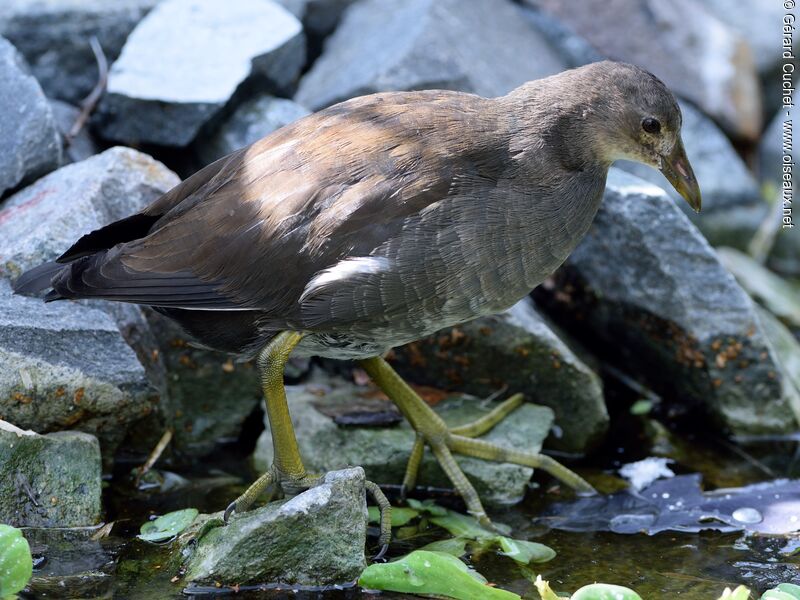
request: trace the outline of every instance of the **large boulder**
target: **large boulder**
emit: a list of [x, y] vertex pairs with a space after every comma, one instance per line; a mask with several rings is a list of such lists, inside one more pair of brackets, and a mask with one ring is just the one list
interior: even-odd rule
[[169, 146], [185, 146], [193, 140], [202, 127], [233, 101], [237, 91], [245, 82], [285, 93], [290, 91], [304, 63], [305, 46], [301, 23], [284, 8], [270, 0], [242, 0], [231, 3], [221, 3], [216, 0], [165, 0], [150, 12], [129, 36], [119, 58], [112, 66], [106, 94], [95, 116], [95, 123], [103, 136], [109, 139], [131, 143], [143, 142]]
[[471, 321], [394, 350], [392, 364], [411, 381], [440, 388], [457, 390], [478, 396], [487, 396], [499, 390], [505, 395], [518, 392], [523, 393], [527, 399], [550, 407], [555, 412], [555, 423], [558, 433], [549, 439], [548, 444], [570, 452], [586, 452], [603, 439], [608, 427], [609, 418], [604, 401], [601, 381], [565, 340], [574, 343], [537, 312], [530, 299], [526, 298], [504, 313]]
[[[325, 474], [319, 485], [286, 501], [275, 502], [242, 514], [235, 514], [227, 525], [214, 528], [197, 539], [197, 535], [211, 518], [219, 518], [219, 514], [208, 517], [202, 515], [179, 540], [188, 558], [185, 568], [185, 580], [191, 584], [205, 584], [230, 586], [266, 583], [280, 583], [302, 586], [328, 586], [353, 582], [366, 566], [365, 553], [367, 515], [363, 469], [353, 468]], [[196, 540], [196, 544], [188, 545], [189, 540]]]
[[662, 79], [674, 91], [697, 105], [716, 120], [733, 135], [752, 141], [757, 139], [761, 131], [761, 105], [759, 83], [750, 48], [745, 40], [694, 0], [675, 0], [668, 2], [653, 0], [589, 0], [583, 3], [580, 10], [560, 0], [524, 0], [530, 5], [550, 13], [587, 40], [598, 51], [609, 58], [638, 64]]
[[315, 110], [358, 95], [381, 91], [441, 88], [474, 92], [486, 96], [500, 96], [527, 81], [556, 73], [564, 69], [565, 64], [557, 54], [523, 18], [520, 9], [507, 0], [475, 0], [466, 3], [455, 0], [413, 0], [399, 4], [391, 0], [368, 0], [356, 4], [346, 11], [340, 25], [326, 43], [324, 52], [301, 81], [295, 100]]
[[196, 151], [203, 164], [208, 164], [241, 148], [247, 146], [286, 125], [309, 114], [308, 110], [293, 101], [266, 94], [261, 94], [243, 103], [212, 133], [195, 142]]
[[0, 505], [0, 522], [17, 527], [81, 527], [95, 525], [101, 518], [101, 455], [97, 439], [89, 434], [72, 431], [59, 432], [41, 435], [0, 420], [0, 497], [4, 498]]
[[681, 100], [680, 105], [683, 117], [681, 133], [688, 157], [692, 165], [702, 193], [703, 209], [700, 215], [694, 212], [659, 171], [640, 163], [621, 161], [619, 167], [666, 190], [713, 245], [726, 245], [744, 248], [768, 211], [768, 206], [762, 199], [757, 182], [726, 136], [711, 119], [687, 102]]
[[720, 262], [708, 243], [663, 191], [635, 177], [612, 168], [602, 206], [589, 233], [554, 277], [536, 290], [536, 296], [567, 329], [578, 333], [607, 360], [647, 383], [666, 398], [702, 407], [719, 427], [736, 434], [782, 433], [797, 429], [784, 386], [784, 375], [755, 313], [754, 304]]
[[14, 43], [31, 65], [33, 73], [41, 84], [48, 96], [76, 103], [88, 95], [97, 82], [98, 76], [96, 61], [89, 42], [93, 35], [97, 38], [109, 62], [116, 59], [128, 35], [135, 25], [160, 0], [4, 0], [0, 5], [0, 33]]
[[45, 432], [74, 429], [95, 434], [100, 440], [104, 455], [110, 457], [131, 424], [149, 414], [154, 408], [154, 392], [150, 386], [141, 363], [122, 337], [116, 324], [105, 312], [67, 302], [44, 304], [38, 299], [14, 295], [7, 281], [0, 280], [0, 417], [19, 427]]
[[[416, 435], [407, 422], [401, 420], [392, 403], [381, 398], [374, 388], [358, 386], [339, 378], [316, 373], [310, 382], [285, 388], [300, 449], [306, 468], [312, 472], [324, 472], [355, 465], [363, 467], [369, 479], [379, 483], [401, 484], [408, 458]], [[505, 463], [496, 463], [457, 455], [456, 460], [487, 505], [500, 506], [512, 504], [522, 500], [533, 469]], [[538, 452], [552, 425], [553, 413], [550, 408], [525, 403], [510, 416], [480, 438], [513, 449]], [[433, 409], [451, 426], [462, 425], [481, 417], [491, 409], [491, 404], [473, 397], [430, 390], [431, 400], [438, 400]], [[420, 469], [418, 483], [424, 486], [451, 487], [451, 483], [427, 450]], [[262, 471], [269, 467], [273, 458], [272, 436], [267, 422], [265, 431], [259, 439], [254, 457], [255, 468]]]
[[62, 153], [61, 140], [51, 108], [41, 88], [34, 77], [30, 74], [23, 58], [10, 42], [0, 36], [0, 198], [8, 190], [57, 168], [61, 161]]
[[79, 162], [100, 152], [97, 144], [86, 127], [81, 128], [73, 139], [67, 139], [73, 127], [81, 112], [79, 108], [61, 100], [51, 99], [50, 104], [59, 131], [64, 139], [64, 162]]

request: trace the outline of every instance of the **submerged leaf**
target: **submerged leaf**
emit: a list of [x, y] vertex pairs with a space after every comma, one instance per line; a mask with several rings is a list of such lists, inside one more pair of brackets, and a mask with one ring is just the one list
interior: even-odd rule
[[420, 512], [425, 512], [434, 516], [446, 516], [449, 510], [436, 504], [431, 500], [420, 501], [413, 499], [407, 499], [407, 504], [412, 508]]
[[465, 537], [477, 540], [490, 539], [497, 537], [495, 533], [483, 527], [475, 518], [452, 511], [446, 511], [446, 514], [442, 516], [431, 516], [429, 521], [445, 529], [455, 536]]
[[458, 558], [462, 556], [466, 553], [466, 545], [470, 540], [460, 537], [456, 537], [437, 541], [428, 544], [419, 549], [422, 550], [447, 553]]
[[642, 600], [641, 596], [628, 588], [611, 584], [597, 583], [582, 587], [572, 595], [571, 600]]
[[32, 557], [28, 543], [19, 529], [0, 523], [0, 598], [11, 598], [25, 587], [32, 574]]
[[422, 595], [433, 595], [462, 600], [520, 600], [520, 596], [511, 592], [488, 586], [476, 579], [464, 563], [446, 553], [418, 550], [394, 562], [372, 564], [363, 571], [358, 583], [364, 588]]
[[176, 536], [186, 529], [195, 519], [199, 513], [197, 509], [191, 508], [181, 510], [168, 513], [157, 518], [155, 520], [144, 523], [140, 528], [140, 533], [137, 537], [142, 540], [153, 542], [166, 541]]
[[[419, 511], [412, 508], [400, 507], [392, 507], [391, 514], [391, 527], [399, 527], [405, 525], [419, 515]], [[380, 511], [378, 507], [368, 506], [369, 522], [380, 523]]]
[[556, 556], [556, 552], [547, 546], [539, 543], [515, 539], [497, 535], [496, 540], [501, 549], [503, 550], [502, 555], [507, 556], [520, 563], [525, 564], [533, 562], [546, 562], [552, 559]]

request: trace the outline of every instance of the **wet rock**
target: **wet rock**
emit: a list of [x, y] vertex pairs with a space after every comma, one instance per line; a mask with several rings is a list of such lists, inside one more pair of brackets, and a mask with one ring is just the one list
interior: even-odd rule
[[99, 148], [89, 132], [88, 127], [83, 127], [74, 138], [67, 142], [66, 138], [70, 132], [80, 113], [78, 108], [60, 100], [50, 100], [50, 104], [60, 133], [64, 141], [64, 162], [79, 162], [99, 153]]
[[768, 311], [758, 307], [758, 314], [761, 325], [774, 350], [776, 357], [782, 368], [785, 375], [783, 379], [785, 394], [789, 399], [796, 417], [800, 422], [800, 343], [790, 330], [773, 315]]
[[197, 152], [204, 164], [208, 164], [240, 148], [247, 146], [278, 129], [310, 113], [309, 111], [293, 101], [264, 94], [243, 103], [213, 134], [196, 142]]
[[108, 223], [125, 217], [141, 209], [180, 181], [175, 174], [149, 156], [129, 148], [115, 147], [84, 161], [63, 167], [13, 195], [4, 202], [0, 211], [0, 277], [14, 279], [27, 269], [57, 257], [81, 236]]
[[504, 313], [471, 321], [395, 350], [392, 364], [411, 381], [444, 389], [453, 389], [479, 396], [485, 396], [507, 387], [505, 395], [521, 391], [528, 400], [549, 406], [556, 413], [555, 423], [560, 434], [549, 439], [549, 444], [570, 452], [585, 452], [602, 440], [609, 424], [600, 379], [562, 339], [550, 323], [538, 313], [529, 299], [525, 299]]
[[[336, 377], [327, 377], [318, 372], [310, 383], [287, 387], [287, 396], [300, 449], [306, 468], [312, 472], [324, 472], [352, 465], [363, 466], [369, 479], [379, 483], [401, 484], [415, 435], [405, 420], [398, 426], [337, 426], [333, 419], [349, 414], [377, 414], [382, 418], [396, 411], [393, 404], [376, 396], [374, 388], [359, 387]], [[487, 505], [506, 505], [519, 502], [523, 497], [533, 469], [502, 463], [495, 463], [457, 455], [456, 460]], [[481, 438], [510, 448], [538, 452], [551, 427], [553, 416], [551, 408], [530, 404], [525, 404]], [[431, 391], [433, 399], [440, 400], [433, 408], [451, 426], [463, 425], [476, 419], [491, 410], [491, 404], [472, 397]], [[427, 451], [420, 470], [418, 483], [424, 486], [451, 487], [450, 482]], [[262, 472], [271, 464], [273, 453], [269, 424], [259, 439], [254, 457], [255, 467]]]
[[219, 114], [233, 99], [238, 88], [245, 82], [283, 92], [290, 90], [304, 63], [305, 47], [301, 23], [281, 6], [268, 0], [246, 0], [226, 4], [211, 0], [165, 0], [150, 12], [129, 36], [119, 58], [111, 68], [106, 95], [95, 117], [95, 124], [105, 138], [132, 143], [143, 142], [171, 146], [185, 146], [193, 140], [202, 126]]
[[667, 399], [703, 406], [717, 424], [736, 434], [788, 432], [796, 429], [779, 365], [759, 323], [752, 302], [720, 262], [713, 250], [664, 192], [639, 179], [612, 168], [603, 204], [589, 233], [553, 279], [535, 291], [535, 295], [567, 330], [578, 333], [606, 359], [625, 371], [645, 379], [649, 386]]
[[703, 196], [703, 209], [701, 215], [694, 212], [659, 171], [639, 163], [621, 161], [617, 166], [662, 188], [673, 198], [713, 245], [725, 244], [744, 248], [754, 233], [769, 207], [762, 201], [758, 184], [724, 133], [715, 125], [713, 121], [687, 102], [680, 101], [683, 118], [683, 125], [681, 131], [688, 157], [694, 169]]
[[113, 320], [105, 312], [67, 302], [45, 304], [39, 299], [14, 295], [6, 281], [0, 279], [0, 417], [19, 427], [44, 432], [74, 429], [95, 434], [100, 440], [105, 458], [110, 457], [132, 423], [150, 413], [154, 406], [153, 390], [149, 386], [144, 369], [131, 348], [126, 344]]
[[29, 72], [23, 58], [10, 42], [0, 36], [0, 198], [8, 190], [57, 168], [60, 163], [62, 154], [61, 142], [52, 111], [40, 86]]
[[5, 0], [0, 7], [0, 33], [14, 43], [30, 64], [33, 72], [48, 96], [76, 103], [87, 96], [96, 83], [98, 75], [96, 61], [88, 40], [96, 35], [109, 62], [116, 59], [128, 35], [137, 23], [159, 0], [65, 0], [52, 1], [32, 0]]
[[761, 108], [759, 84], [752, 55], [746, 41], [693, 0], [677, 0], [667, 3], [654, 0], [592, 0], [583, 4], [580, 10], [558, 0], [524, 0], [527, 4], [550, 13], [587, 40], [598, 52], [610, 58], [635, 63], [653, 72], [678, 94], [693, 102], [722, 125], [731, 135], [755, 141], [761, 132]]
[[413, 0], [399, 5], [391, 0], [369, 0], [356, 4], [346, 11], [341, 23], [326, 43], [324, 52], [301, 82], [296, 97], [299, 103], [315, 110], [354, 96], [380, 91], [440, 88], [474, 92], [486, 96], [502, 95], [524, 82], [561, 71], [565, 65], [559, 56], [524, 19], [519, 9], [507, 0], [475, 0], [466, 4], [455, 0]]
[[[316, 586], [342, 584], [355, 580], [366, 566], [364, 552], [367, 516], [363, 469], [353, 468], [326, 474], [319, 485], [289, 500], [271, 503], [266, 506], [233, 517], [227, 526], [212, 529], [198, 540], [186, 565], [185, 581], [197, 583], [232, 585], [236, 584], [279, 583]], [[184, 541], [192, 538], [207, 520], [200, 517], [189, 531], [181, 536]]]
[[97, 437], [76, 431], [65, 431], [42, 435], [21, 429], [5, 421], [0, 420], [0, 485], [0, 522], [17, 527], [77, 527], [93, 525], [101, 518], [101, 456]]

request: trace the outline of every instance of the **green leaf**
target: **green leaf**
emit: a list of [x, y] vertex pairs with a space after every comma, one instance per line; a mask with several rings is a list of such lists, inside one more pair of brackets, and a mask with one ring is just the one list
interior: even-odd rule
[[458, 537], [436, 541], [428, 544], [419, 549], [422, 550], [447, 553], [458, 558], [462, 556], [466, 553], [466, 546], [469, 541], [469, 539]]
[[572, 595], [571, 600], [643, 600], [636, 592], [625, 587], [610, 584], [596, 583], [597, 584], [588, 585], [581, 588]]
[[[405, 525], [419, 515], [419, 511], [412, 508], [398, 507], [392, 507], [391, 514], [391, 527], [399, 527]], [[378, 507], [368, 506], [369, 522], [380, 523], [380, 511]]]
[[165, 541], [175, 537], [187, 528], [199, 514], [198, 510], [193, 508], [190, 508], [168, 513], [157, 518], [155, 520], [144, 523], [140, 528], [140, 533], [137, 537], [142, 540], [146, 541], [155, 542]]
[[431, 500], [420, 501], [413, 499], [407, 499], [407, 504], [412, 508], [420, 512], [425, 512], [434, 516], [446, 516], [449, 511], [445, 508], [437, 505]]
[[768, 590], [761, 596], [761, 600], [800, 600], [800, 586], [788, 583], [781, 583], [775, 588]]
[[32, 574], [32, 558], [28, 542], [23, 536], [20, 530], [8, 525], [0, 524], [0, 598], [12, 598], [25, 587]]
[[418, 550], [394, 562], [373, 564], [366, 568], [359, 579], [359, 585], [368, 589], [391, 591], [421, 595], [434, 595], [461, 600], [521, 600], [517, 594], [483, 584], [474, 577], [466, 565], [455, 557], [444, 553]]
[[496, 537], [495, 533], [483, 527], [475, 518], [452, 511], [447, 510], [445, 516], [431, 516], [429, 521], [445, 529], [455, 536], [465, 537], [477, 540], [492, 539]]
[[503, 536], [497, 536], [496, 540], [503, 552], [501, 554], [509, 557], [518, 562], [523, 564], [547, 562], [556, 556], [556, 552], [547, 546], [539, 543], [529, 541], [510, 538]]
[[722, 595], [718, 600], [749, 600], [750, 596], [750, 591], [747, 587], [740, 585], [736, 589], [732, 590], [726, 587]]
[[562, 600], [559, 596], [553, 592], [549, 585], [549, 582], [542, 579], [541, 575], [538, 575], [534, 583], [535, 586], [542, 600]]
[[653, 407], [653, 403], [651, 400], [643, 399], [639, 399], [632, 404], [629, 410], [630, 414], [639, 416], [644, 415], [650, 413]]

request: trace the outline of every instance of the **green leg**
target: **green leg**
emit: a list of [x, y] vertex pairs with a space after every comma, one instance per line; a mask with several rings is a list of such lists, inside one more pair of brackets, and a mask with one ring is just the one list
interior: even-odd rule
[[579, 476], [547, 456], [532, 453], [512, 451], [488, 442], [471, 438], [488, 431], [523, 403], [521, 395], [512, 396], [488, 414], [473, 423], [450, 430], [445, 423], [381, 357], [362, 360], [361, 365], [373, 380], [396, 405], [417, 432], [418, 438], [414, 445], [404, 481], [404, 485], [414, 482], [422, 455], [420, 438], [430, 448], [441, 466], [467, 505], [468, 510], [481, 520], [488, 521], [476, 492], [453, 458], [452, 452], [499, 462], [509, 462], [526, 466], [542, 468], [566, 484], [582, 493], [594, 493], [593, 488]]
[[401, 498], [405, 499], [406, 494], [415, 488], [420, 465], [424, 455], [425, 443], [424, 438], [418, 434], [415, 439], [407, 465], [400, 493]]

